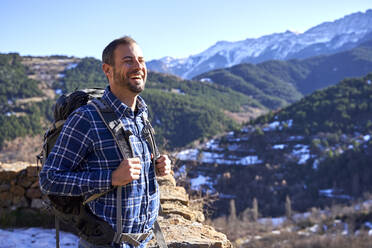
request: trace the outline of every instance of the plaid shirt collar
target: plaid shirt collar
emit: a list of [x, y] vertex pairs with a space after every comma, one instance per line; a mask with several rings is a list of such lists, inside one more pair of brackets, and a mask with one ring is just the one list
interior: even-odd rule
[[[103, 95], [102, 98], [107, 101], [119, 118], [126, 117], [132, 118], [135, 116], [133, 111], [132, 111], [130, 107], [129, 107], [118, 99], [111, 91], [110, 86], [107, 86]], [[137, 96], [136, 103], [137, 115], [140, 115], [146, 110], [147, 106], [142, 97], [141, 96]]]

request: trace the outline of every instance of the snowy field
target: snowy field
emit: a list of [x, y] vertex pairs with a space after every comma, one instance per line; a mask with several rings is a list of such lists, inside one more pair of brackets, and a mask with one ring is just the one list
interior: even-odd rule
[[[55, 242], [55, 230], [53, 229], [32, 228], [28, 228], [20, 229], [0, 229], [0, 248], [43, 248], [56, 247]], [[78, 247], [78, 242], [79, 238], [73, 234], [64, 232], [60, 232], [60, 248], [74, 248]]]

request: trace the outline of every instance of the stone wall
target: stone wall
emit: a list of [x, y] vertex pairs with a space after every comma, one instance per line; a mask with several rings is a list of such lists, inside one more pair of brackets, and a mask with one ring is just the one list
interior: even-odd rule
[[33, 208], [40, 209], [42, 205], [42, 196], [41, 192], [39, 188], [38, 179], [38, 169], [36, 165], [30, 165], [26, 163], [19, 163], [6, 164], [0, 163], [0, 208], [8, 210], [9, 209], [14, 210], [20, 208]]
[[[188, 195], [183, 187], [176, 186], [175, 179], [171, 176], [159, 178], [160, 191], [161, 193], [162, 212], [158, 219], [169, 247], [217, 247], [222, 248], [233, 247], [227, 239], [225, 235], [216, 231], [211, 227], [203, 224], [204, 216], [202, 212], [191, 207]], [[43, 214], [43, 196], [39, 188], [38, 179], [38, 166], [25, 163], [19, 162], [10, 164], [0, 163], [0, 213], [6, 214], [19, 209], [34, 210], [38, 210]], [[149, 247], [156, 247], [154, 242], [151, 242]]]

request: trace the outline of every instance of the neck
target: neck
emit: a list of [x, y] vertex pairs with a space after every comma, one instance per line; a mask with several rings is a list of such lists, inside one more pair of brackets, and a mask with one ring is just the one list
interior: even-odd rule
[[138, 94], [131, 92], [127, 90], [124, 90], [120, 88], [115, 87], [114, 85], [110, 85], [111, 92], [122, 102], [126, 105], [131, 108], [132, 111], [135, 111], [136, 105], [137, 96]]

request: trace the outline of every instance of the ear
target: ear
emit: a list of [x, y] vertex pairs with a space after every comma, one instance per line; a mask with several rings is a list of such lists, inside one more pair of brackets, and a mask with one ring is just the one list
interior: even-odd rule
[[110, 64], [103, 63], [102, 68], [103, 71], [107, 78], [109, 79], [112, 77], [113, 69], [112, 71], [112, 66], [108, 65]]

